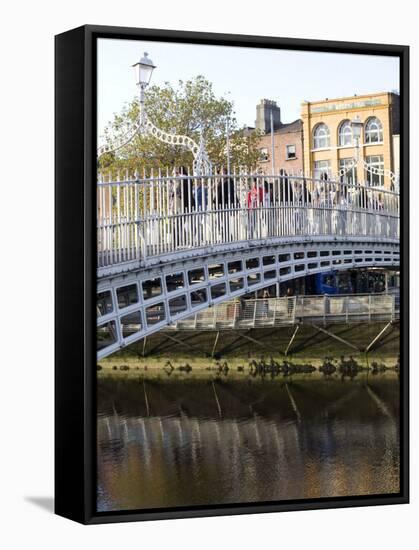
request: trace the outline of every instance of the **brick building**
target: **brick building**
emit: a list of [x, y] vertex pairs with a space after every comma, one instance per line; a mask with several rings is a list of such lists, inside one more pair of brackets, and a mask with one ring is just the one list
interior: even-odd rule
[[[266, 174], [270, 174], [273, 168], [276, 174], [279, 170], [283, 170], [288, 173], [298, 173], [303, 171], [304, 167], [303, 128], [302, 120], [298, 119], [290, 123], [283, 123], [281, 119], [281, 112], [280, 108], [274, 100], [262, 99], [256, 108], [256, 114], [255, 129], [262, 134], [259, 141], [260, 159], [257, 167]], [[273, 137], [271, 133], [271, 119], [273, 128]], [[272, 141], [273, 143], [273, 158], [272, 155]]]

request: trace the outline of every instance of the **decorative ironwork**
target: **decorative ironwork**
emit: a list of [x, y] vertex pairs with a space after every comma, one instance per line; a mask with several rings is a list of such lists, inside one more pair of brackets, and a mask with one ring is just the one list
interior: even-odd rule
[[121, 136], [117, 138], [112, 142], [108, 144], [104, 144], [97, 149], [97, 154], [98, 158], [107, 153], [111, 153], [115, 152], [123, 147], [133, 140], [136, 134], [140, 133], [141, 125], [141, 121], [139, 116], [136, 121], [130, 125], [129, 129]]
[[193, 165], [194, 175], [200, 176], [206, 174], [210, 175], [212, 172], [212, 166], [207, 153], [202, 131], [201, 130], [200, 143], [198, 144], [191, 138], [182, 134], [175, 134], [167, 132], [157, 127], [149, 118], [144, 109], [132, 126], [129, 130], [111, 144], [100, 146], [97, 152], [99, 157], [106, 153], [114, 152], [122, 148], [132, 141], [136, 135], [149, 135], [164, 143], [171, 145], [185, 147], [191, 151], [194, 157]]
[[[185, 147], [191, 151], [194, 157], [193, 166], [194, 175], [199, 176], [212, 174], [212, 166], [207, 153], [202, 128], [200, 134], [200, 141], [198, 145], [191, 137], [181, 134], [176, 134], [168, 132], [159, 128], [151, 121], [146, 112], [144, 101], [145, 89], [149, 82], [139, 82], [140, 92], [140, 111], [136, 120], [124, 134], [118, 138], [112, 143], [103, 145], [98, 148], [97, 152], [98, 158], [106, 153], [112, 153], [122, 148], [132, 141], [136, 135], [149, 135], [164, 143], [171, 145]], [[145, 63], [151, 67], [155, 68], [146, 52], [140, 63]]]
[[394, 174], [391, 170], [387, 169], [383, 169], [377, 168], [370, 166], [364, 159], [360, 158], [358, 160], [354, 160], [352, 164], [339, 170], [337, 174], [339, 178], [340, 177], [344, 177], [360, 164], [366, 172], [375, 175], [381, 176], [388, 177], [392, 183], [396, 192], [399, 190], [399, 174]]

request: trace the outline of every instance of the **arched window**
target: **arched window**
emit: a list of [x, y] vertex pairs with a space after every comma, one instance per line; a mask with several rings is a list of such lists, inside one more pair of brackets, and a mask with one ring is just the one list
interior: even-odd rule
[[353, 142], [352, 135], [352, 131], [351, 124], [349, 120], [345, 120], [340, 124], [338, 134], [338, 142], [339, 146], [351, 146]]
[[365, 143], [379, 143], [383, 142], [383, 130], [382, 125], [379, 119], [375, 117], [370, 117], [367, 121], [365, 125]]
[[317, 149], [330, 147], [330, 134], [328, 126], [323, 123], [320, 123], [315, 127], [313, 135], [314, 141], [314, 149]]

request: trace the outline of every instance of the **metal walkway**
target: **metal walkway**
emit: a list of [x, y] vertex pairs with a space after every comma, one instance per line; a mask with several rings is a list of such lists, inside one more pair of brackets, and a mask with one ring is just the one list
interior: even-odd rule
[[392, 294], [360, 294], [362, 295], [314, 296], [306, 296], [254, 299], [228, 301], [198, 313], [186, 319], [176, 322], [165, 329], [178, 331], [209, 330], [233, 330], [276, 327], [300, 324], [307, 324], [320, 323], [325, 325], [339, 323], [380, 322], [393, 322], [399, 319], [399, 312], [396, 308], [396, 296]]

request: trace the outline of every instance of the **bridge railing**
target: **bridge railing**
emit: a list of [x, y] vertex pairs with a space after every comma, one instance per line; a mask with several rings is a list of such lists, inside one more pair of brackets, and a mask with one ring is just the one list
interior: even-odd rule
[[197, 177], [177, 173], [173, 175], [127, 179], [123, 181], [99, 181], [97, 188], [97, 227], [98, 267], [106, 266], [173, 253], [187, 249], [256, 240], [286, 237], [334, 236], [345, 237], [367, 237], [375, 239], [394, 240], [399, 238], [399, 194], [388, 190], [357, 184], [296, 176], [240, 174], [236, 173]]
[[305, 296], [238, 300], [234, 300], [219, 304], [169, 326], [164, 330], [219, 330], [259, 328], [292, 325], [299, 323], [335, 323], [395, 321], [398, 317], [398, 311], [396, 307], [396, 296], [392, 294], [366, 294], [368, 295]]

